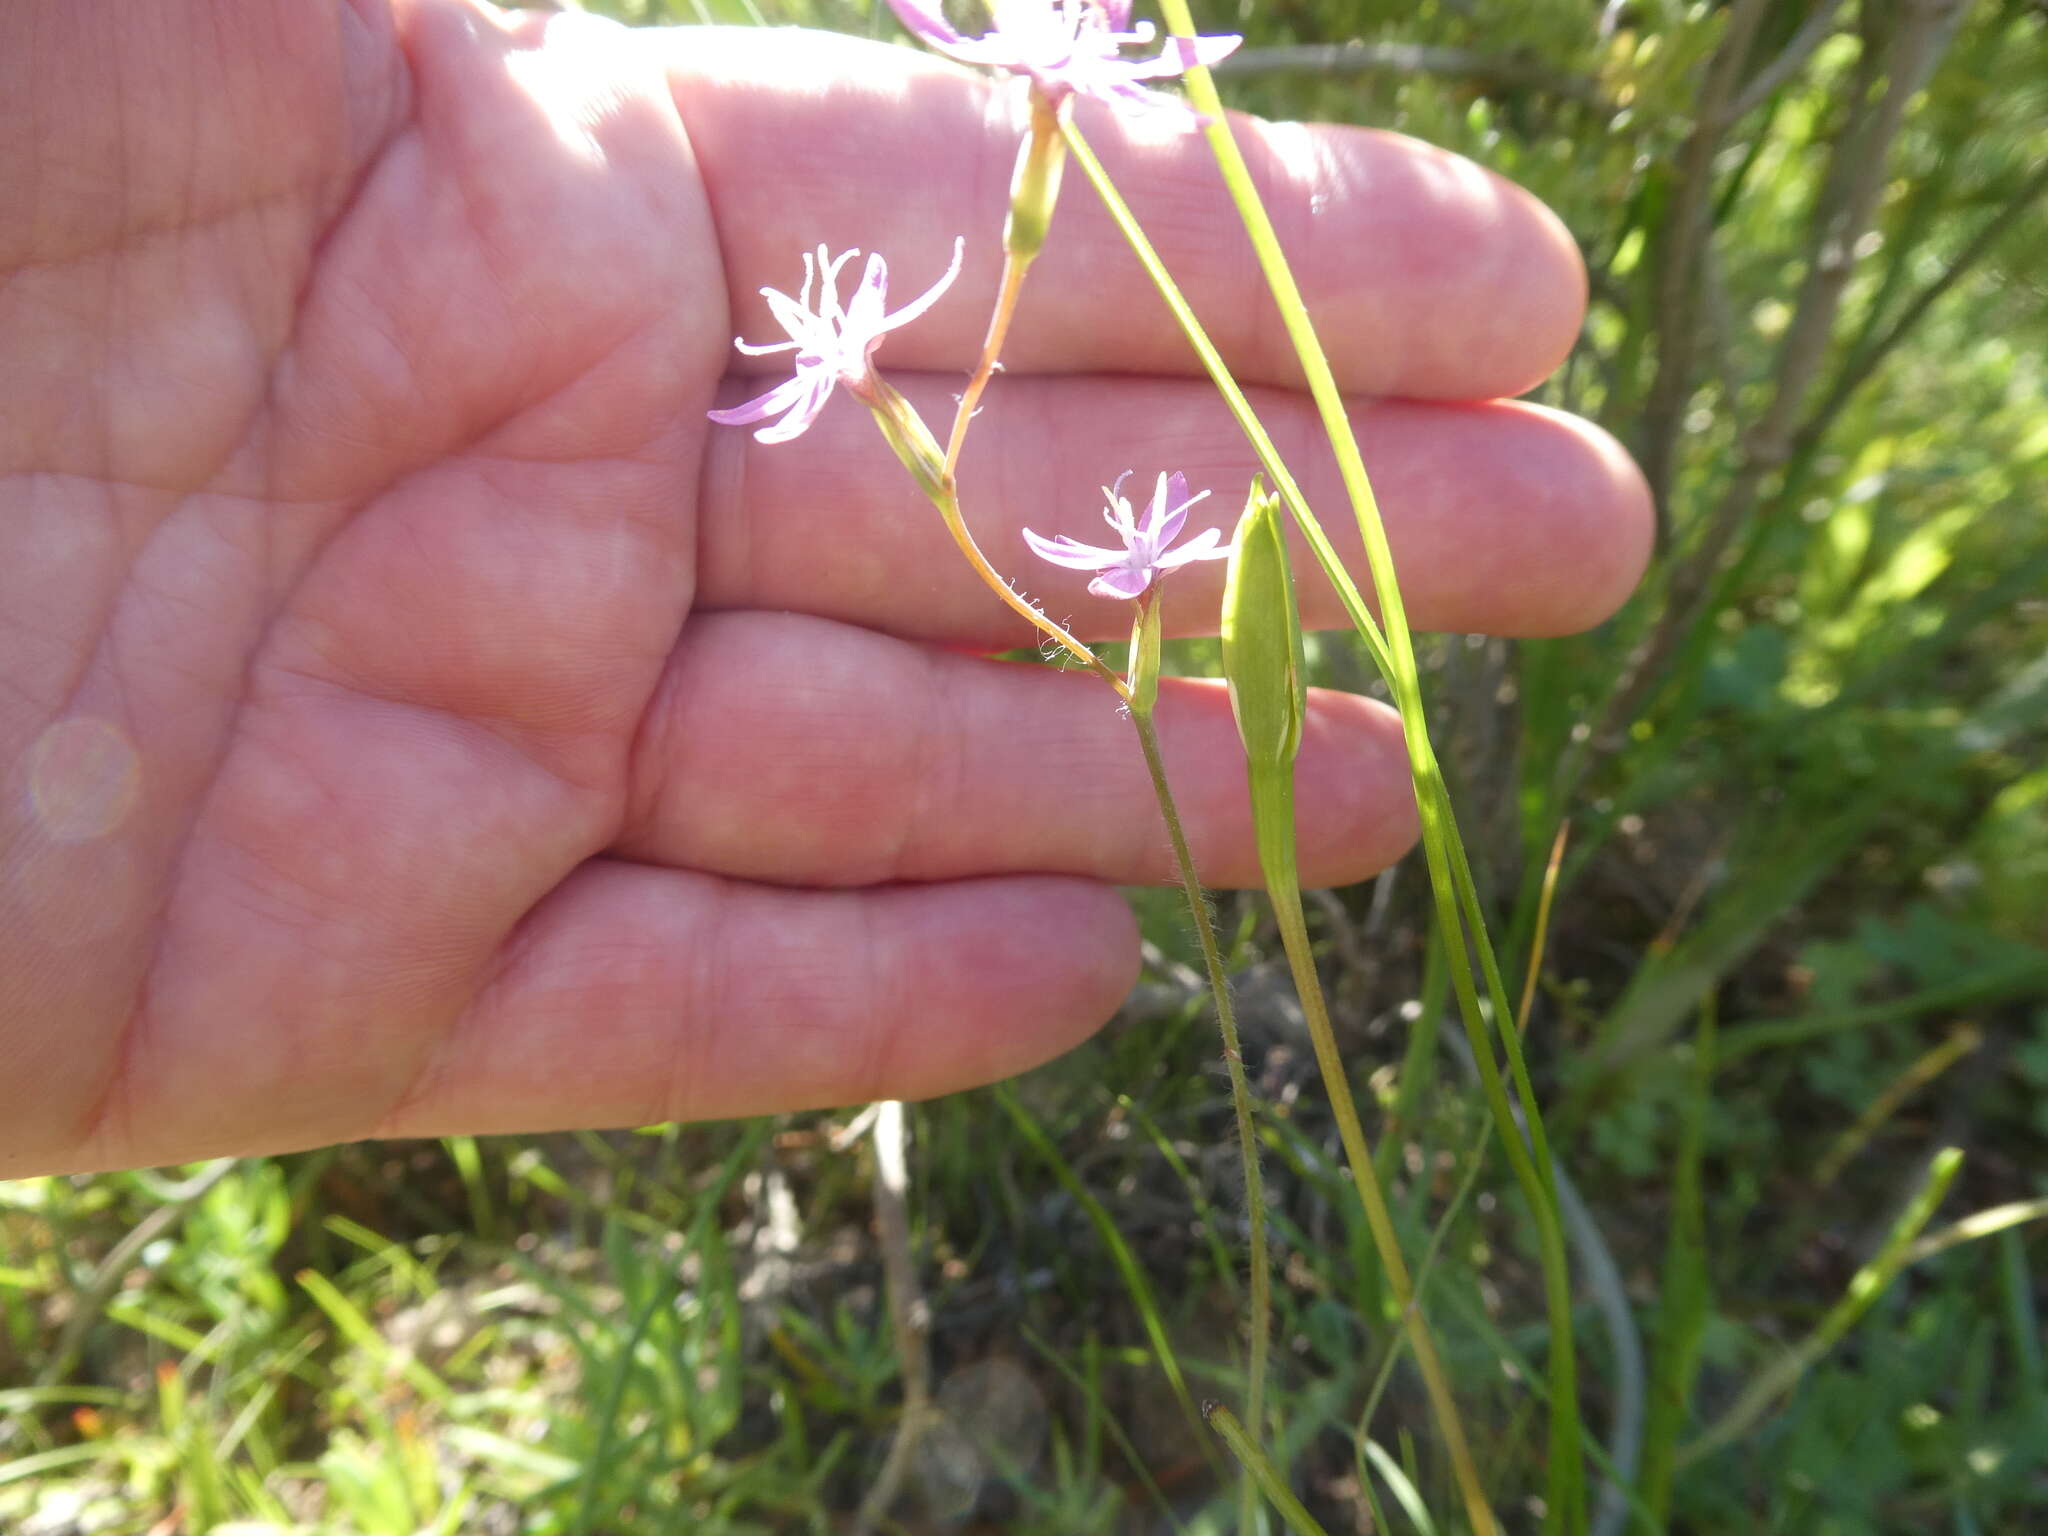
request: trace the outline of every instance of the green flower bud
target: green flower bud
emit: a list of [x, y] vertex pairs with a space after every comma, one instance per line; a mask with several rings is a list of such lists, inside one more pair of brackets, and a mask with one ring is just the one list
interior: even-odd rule
[[1148, 719], [1154, 711], [1158, 692], [1161, 661], [1162, 604], [1156, 587], [1140, 596], [1133, 625], [1127, 683], [1131, 691], [1129, 707], [1134, 715]]
[[1021, 145], [1011, 184], [1011, 201], [1004, 232], [1004, 247], [1009, 257], [1020, 264], [1030, 262], [1044, 245], [1056, 207], [1067, 148], [1059, 132], [1058, 109], [1033, 92], [1031, 125]]
[[1300, 746], [1305, 708], [1305, 668], [1302, 637], [1277, 495], [1268, 494], [1256, 478], [1236, 531], [1229, 562], [1221, 619], [1223, 665], [1234, 715], [1254, 775], [1291, 766]]
[[944, 453], [918, 413], [900, 393], [878, 377], [852, 391], [868, 405], [887, 442], [929, 500], [936, 502], [946, 495]]

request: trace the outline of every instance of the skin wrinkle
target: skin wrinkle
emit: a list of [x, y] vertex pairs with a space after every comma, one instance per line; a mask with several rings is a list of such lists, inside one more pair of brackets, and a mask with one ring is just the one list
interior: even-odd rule
[[[742, 306], [733, 290], [736, 271], [729, 242], [735, 225], [724, 213], [718, 175], [695, 152], [695, 140], [673, 67], [668, 77], [669, 99], [675, 110], [678, 129], [690, 159], [697, 170], [700, 191], [709, 214], [709, 225], [717, 255], [720, 280], [716, 287], [723, 303], [721, 329], [729, 336], [734, 335], [735, 315]], [[742, 370], [735, 367], [735, 358], [743, 365], [748, 359], [728, 348], [725, 376], [719, 388], [717, 404], [725, 407], [736, 403], [743, 396], [736, 390], [727, 398], [725, 382]], [[700, 544], [702, 539], [704, 520], [700, 518]], [[699, 505], [716, 505], [701, 500]]]
[[[95, 665], [97, 652], [96, 648], [83, 651], [74, 661], [67, 661], [66, 668], [68, 674], [48, 706], [37, 704], [30, 710], [30, 720], [38, 727], [60, 717], [70, 701], [74, 699], [85, 677]], [[98, 606], [98, 612], [90, 621], [87, 633], [103, 634], [106, 627], [105, 615], [111, 612], [126, 582], [118, 581]], [[105, 483], [80, 477], [64, 477], [86, 479], [87, 488], [106, 489]], [[18, 476], [0, 477], [0, 487]], [[42, 476], [31, 474], [25, 477], [32, 481]], [[29, 495], [25, 493], [24, 504], [31, 504]], [[59, 646], [68, 649], [60, 639]]]
[[548, 897], [538, 897], [512, 925], [500, 946], [487, 956], [472, 985], [469, 998], [419, 1052], [413, 1069], [400, 1083], [383, 1111], [371, 1119], [370, 1140], [404, 1135], [407, 1117], [416, 1105], [427, 1102], [441, 1078], [443, 1065], [457, 1050], [465, 1033], [473, 1032], [475, 1019], [488, 1015], [489, 1006], [505, 977], [520, 970], [530, 950], [530, 933], [535, 912]]
[[[154, 983], [161, 971], [164, 951], [174, 930], [168, 922], [152, 924], [156, 936], [143, 969], [133, 1005], [124, 1019], [105, 1083], [77, 1135], [77, 1144], [88, 1147], [111, 1140], [109, 1129], [118, 1106], [123, 1132], [122, 1146], [136, 1146], [132, 1087], [136, 1079], [135, 1066], [149, 1040]], [[256, 899], [255, 888], [243, 882], [231, 883], [221, 894], [227, 901], [245, 897], [252, 921], [275, 921], [284, 888], [277, 881], [282, 877], [292, 889], [300, 885], [296, 875], [277, 867], [272, 857], [255, 848], [240, 847], [240, 854], [268, 870], [273, 878], [264, 885], [262, 899]], [[184, 877], [183, 861], [174, 859], [157, 911], [165, 913], [175, 906]], [[322, 953], [313, 937], [320, 925], [310, 920], [298, 925], [301, 952]], [[181, 847], [199, 823], [212, 799], [212, 792], [202, 798], [179, 835]], [[318, 906], [306, 906], [299, 914], [308, 920], [320, 915]], [[222, 846], [235, 850], [237, 841], [228, 834], [220, 838]], [[246, 727], [234, 739], [247, 740]], [[218, 776], [211, 782], [217, 786], [224, 776]]]
[[919, 870], [929, 866], [923, 848], [933, 829], [947, 827], [965, 798], [961, 791], [965, 771], [960, 752], [971, 728], [964, 698], [952, 685], [952, 676], [939, 652], [919, 652], [926, 683], [919, 691], [924, 701], [917, 728], [911, 733], [904, 774], [910, 793], [898, 803], [901, 818], [889, 851], [881, 861], [882, 879], [902, 881], [919, 879]]
[[[903, 998], [892, 994], [885, 978], [892, 974], [902, 978], [906, 968], [899, 964], [885, 966], [880, 955], [881, 945], [874, 904], [852, 904], [853, 923], [862, 933], [855, 951], [865, 962], [860, 992], [864, 1001], [849, 1010], [853, 1017], [900, 1019], [908, 1011]], [[867, 1040], [860, 1069], [846, 1079], [860, 1087], [859, 1099], [870, 1102], [889, 1097], [887, 1085], [898, 1079], [892, 1069], [898, 1046], [896, 1029], [883, 1028], [866, 1030]], [[883, 1007], [883, 998], [889, 997], [889, 1007]], [[843, 1036], [846, 1032], [843, 1027], [834, 1032]], [[855, 1030], [853, 1034], [857, 1040], [861, 1031]]]
[[[841, 634], [828, 622], [754, 614], [704, 620], [657, 708], [673, 754], [647, 753], [636, 767], [637, 822], [611, 847], [620, 858], [686, 864], [756, 884], [837, 889], [849, 882], [963, 879], [991, 860], [1007, 872], [1088, 875], [1129, 882], [1168, 878], [1163, 844], [1146, 843], [1143, 869], [1117, 863], [1123, 847], [1113, 835], [1033, 830], [1038, 816], [1071, 816], [1084, 825], [1121, 828], [1150, 805], [1142, 774], [1110, 695], [1093, 678], [955, 654], [937, 657], [883, 638]], [[1398, 855], [1400, 819], [1379, 814], [1380, 796], [1400, 805], [1399, 745], [1390, 714], [1318, 692], [1303, 781], [1329, 801], [1337, 845], [1361, 850], [1355, 859], [1309, 861], [1317, 884], [1358, 878]], [[1233, 847], [1245, 839], [1240, 772], [1226, 766], [1233, 739], [1224, 693], [1210, 681], [1169, 680], [1161, 725], [1200, 784], [1181, 788], [1223, 820]], [[1014, 807], [1002, 827], [985, 832], [965, 855], [946, 835], [991, 802]], [[754, 709], [761, 725], [736, 732], [754, 745], [736, 760], [719, 745], [718, 726], [733, 708]], [[1211, 833], [1207, 851], [1223, 884], [1256, 876], [1245, 856], [1224, 853]], [[906, 813], [920, 831], [892, 868], [891, 852]], [[850, 644], [857, 652], [819, 672], [808, 659]], [[743, 830], [765, 815], [774, 832], [749, 838]], [[920, 737], [928, 743], [922, 767], [908, 756]], [[645, 794], [655, 774], [659, 796]]]
[[[250, 187], [241, 179], [207, 205], [201, 205], [197, 162], [188, 157], [183, 191], [173, 211], [129, 218], [105, 239], [82, 242], [70, 248], [9, 258], [0, 270], [11, 273], [68, 265], [106, 255], [128, 256], [135, 249], [224, 223], [242, 214], [301, 199], [316, 204], [325, 199], [307, 196], [309, 189], [333, 178], [308, 176], [296, 166], [277, 184]], [[129, 107], [139, 85], [131, 75], [115, 95], [111, 139], [117, 147], [130, 144], [135, 127]], [[181, 92], [188, 113], [184, 132], [169, 132], [160, 121], [149, 125], [154, 142], [184, 145], [202, 142], [196, 127], [200, 90]], [[113, 155], [107, 165], [121, 189], [116, 204], [127, 209], [135, 204], [130, 156], [123, 152]], [[28, 183], [26, 214], [14, 227], [31, 231], [50, 227], [41, 214], [40, 184], [32, 178]], [[99, 58], [112, 57], [116, 70], [128, 66], [131, 49], [102, 49]], [[229, 51], [222, 40], [214, 49], [198, 49], [200, 63], [225, 57]], [[29, 80], [30, 92], [48, 88], [48, 81], [39, 76]], [[53, 114], [38, 113], [32, 97], [28, 115], [33, 122]], [[224, 81], [214, 82], [224, 99], [234, 100]], [[210, 17], [220, 38], [220, 17]]]
[[[138, 991], [137, 1005], [130, 1010], [120, 1031], [105, 1084], [77, 1136], [77, 1144], [88, 1147], [101, 1141], [118, 1102], [124, 1106], [123, 1123], [130, 1126], [124, 1145], [133, 1145], [132, 1110], [126, 1108], [135, 1063], [142, 1052], [148, 1021], [143, 1005], [145, 994]], [[194, 806], [180, 834], [180, 848], [205, 815], [227, 774], [217, 773], [207, 793]], [[171, 924], [160, 923], [142, 976], [154, 977], [163, 962], [164, 952], [175, 931]], [[378, 699], [362, 690], [339, 685], [304, 673], [307, 682], [333, 689], [336, 697], [354, 697], [370, 702], [417, 708], [399, 701]], [[158, 910], [172, 908], [183, 880], [181, 860], [173, 857], [171, 878]], [[248, 713], [237, 711], [244, 726], [225, 742], [218, 760], [224, 764], [236, 743], [247, 740]], [[547, 768], [527, 754], [522, 743], [506, 740], [502, 733], [492, 732], [500, 741], [550, 778]], [[264, 666], [265, 680], [294, 673], [273, 660]], [[422, 1056], [431, 1056], [446, 1040], [446, 1028], [422, 1050]], [[267, 889], [265, 916], [275, 916], [276, 885]], [[251, 654], [251, 670], [270, 648], [267, 637]], [[478, 729], [489, 729], [473, 719], [463, 722]], [[427, 714], [446, 718], [446, 711], [424, 710]], [[603, 843], [593, 838], [591, 853]]]
[[682, 713], [672, 700], [680, 678], [679, 658], [685, 642], [685, 626], [679, 626], [657, 681], [628, 738], [625, 758], [627, 778], [617, 821], [605, 848], [617, 850], [626, 841], [646, 836], [645, 830], [659, 825], [667, 778], [654, 765], [675, 762], [681, 753], [675, 743], [675, 729]]
[[[749, 472], [752, 439], [746, 432], [715, 432], [706, 441], [699, 477], [696, 526], [696, 566], [699, 578], [693, 600], [729, 570], [737, 572], [744, 590], [761, 590], [766, 576], [757, 529], [766, 518], [748, 517], [744, 511], [751, 503]], [[736, 404], [744, 392], [731, 386], [730, 376], [720, 386], [719, 405]]]
[[690, 1060], [698, 1062], [698, 1081], [737, 1081], [742, 1074], [730, 1069], [713, 1069], [713, 1059], [722, 1055], [730, 1060], [749, 1032], [718, 1027], [730, 1021], [734, 971], [753, 962], [740, 960], [746, 949], [732, 941], [743, 910], [753, 905], [746, 899], [708, 903], [712, 918], [703, 941], [695, 947], [699, 970], [695, 987], [683, 987], [672, 1079], [674, 1114], [678, 1120], [699, 1120], [703, 1110], [690, 1086]]
[[[141, 960], [130, 1001], [116, 1030], [101, 1085], [86, 1098], [84, 1112], [72, 1131], [74, 1145], [124, 1149], [117, 1162], [133, 1161], [133, 1149], [140, 1145], [135, 1130], [132, 1071], [151, 1035], [152, 984], [172, 928], [163, 918], [176, 901], [184, 850], [211, 803], [211, 791], [197, 795], [164, 847], [157, 897], [149, 911], [150, 947]], [[276, 373], [291, 350], [290, 328], [267, 366], [250, 418], [229, 440], [247, 450], [274, 399]], [[86, 677], [107, 662], [105, 651], [140, 551], [108, 602], [108, 619], [94, 629], [103, 636], [66, 692], [67, 703], [77, 697]], [[237, 686], [226, 702], [226, 718], [235, 718], [248, 689], [249, 669], [264, 650], [270, 623], [265, 621], [264, 634], [247, 654], [251, 662], [236, 671]], [[335, 210], [332, 228], [343, 223], [378, 154], [367, 155], [346, 200]], [[275, 569], [273, 519], [257, 518], [266, 547], [265, 566]], [[116, 158], [123, 191], [121, 206], [131, 206], [126, 155]], [[216, 770], [232, 749], [234, 736], [223, 735], [211, 760]], [[189, 239], [210, 221], [192, 219], [188, 213], [177, 226]], [[231, 446], [203, 479], [217, 479], [234, 450]], [[111, 461], [102, 462], [101, 484], [115, 484]], [[260, 195], [242, 201], [240, 211], [274, 200]], [[293, 582], [288, 582], [271, 613], [281, 612]], [[112, 443], [111, 418], [103, 419], [102, 442]], [[125, 107], [118, 107], [121, 142], [126, 143]], [[308, 275], [317, 267], [317, 246], [303, 270]], [[175, 517], [174, 508], [156, 523], [159, 530]], [[280, 201], [297, 190], [295, 186], [275, 194]], [[116, 263], [110, 263], [106, 281], [112, 286]], [[295, 287], [302, 294], [309, 277], [302, 275]], [[294, 322], [303, 311], [295, 302], [290, 312]], [[310, 557], [297, 574], [302, 577], [312, 564]], [[112, 680], [119, 686], [120, 668], [115, 665]], [[231, 215], [225, 211], [214, 227]]]
[[[185, 849], [205, 815], [237, 736], [233, 723], [241, 718], [241, 702], [247, 697], [248, 667], [236, 669], [237, 686], [223, 702], [222, 717], [227, 727], [218, 736], [218, 744], [205, 762], [193, 766], [205, 788], [189, 799], [188, 811], [163, 842], [158, 874], [152, 882], [159, 890], [148, 927], [153, 936], [136, 977], [131, 1000], [116, 1031], [102, 1086], [86, 1101], [88, 1106], [74, 1135], [75, 1144], [88, 1147], [103, 1141], [128, 1148], [137, 1145], [131, 1087], [134, 1064], [140, 1058], [149, 1032], [152, 983], [173, 929], [166, 916], [176, 903]], [[118, 643], [119, 615], [134, 587], [140, 551], [124, 574], [86, 671], [88, 675], [105, 668], [118, 697], [123, 690], [121, 665], [108, 651]], [[115, 1143], [109, 1130], [118, 1111], [122, 1139]], [[86, 684], [83, 676], [63, 707], [70, 708]], [[158, 533], [177, 520], [174, 512], [157, 523]], [[132, 720], [136, 708], [130, 701], [123, 713]], [[261, 628], [267, 634], [272, 618], [266, 618]]]

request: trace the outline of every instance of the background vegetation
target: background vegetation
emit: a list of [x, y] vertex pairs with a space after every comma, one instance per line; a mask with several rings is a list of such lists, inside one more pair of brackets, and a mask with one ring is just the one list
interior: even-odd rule
[[[1665, 542], [1639, 599], [1596, 635], [1521, 645], [1445, 636], [1432, 644], [1431, 699], [1508, 955], [1527, 955], [1553, 839], [1571, 821], [1528, 1037], [1576, 1199], [1588, 1421], [1608, 1456], [1639, 1469], [1633, 1497], [1603, 1504], [1604, 1532], [2016, 1532], [2048, 1530], [2048, 1416], [2040, 1323], [2048, 1140], [2048, 291], [2048, 8], [2034, 0], [1275, 0], [1206, 18], [1250, 36], [1224, 87], [1250, 110], [1393, 126], [1463, 152], [1528, 185], [1561, 212], [1588, 253], [1595, 299], [1579, 352], [1538, 398], [1599, 418], [1636, 450], [1658, 490]], [[905, 1378], [885, 1302], [873, 1156], [848, 1113], [629, 1134], [363, 1146], [182, 1171], [0, 1184], [0, 1531], [723, 1532], [851, 1531], [897, 1431]], [[1083, 1533], [1230, 1530], [1221, 1453], [1193, 1418], [1204, 1393], [1235, 1398], [1241, 1223], [1228, 1103], [1171, 896], [1141, 894], [1155, 962], [1123, 1017], [1091, 1045], [1017, 1083], [912, 1109], [907, 1209], [937, 1410], [883, 1529]], [[1420, 874], [1403, 866], [1313, 913], [1359, 1091], [1380, 1103], [1413, 1254], [1432, 1241], [1428, 1300], [1503, 1517], [1526, 1529], [1541, 1478], [1542, 1304], [1526, 1225], [1498, 1163], [1468, 1167], [1481, 1117], [1448, 1034]], [[1279, 1244], [1275, 1443], [1299, 1492], [1331, 1531], [1459, 1529], [1414, 1380], [1386, 1355], [1394, 1333], [1260, 903], [1227, 899]], [[891, 34], [866, 0], [619, 4], [632, 20], [791, 21]], [[1939, 1214], [1881, 1295], [1856, 1282], [1946, 1145], [1966, 1155]], [[1318, 661], [1327, 679], [1357, 686], [1361, 664], [1332, 646]]]

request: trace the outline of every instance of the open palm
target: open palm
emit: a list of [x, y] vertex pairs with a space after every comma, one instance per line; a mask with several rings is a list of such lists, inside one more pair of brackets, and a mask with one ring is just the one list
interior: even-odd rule
[[[1128, 727], [1095, 679], [983, 659], [1028, 635], [971, 577], [857, 405], [838, 400], [800, 444], [768, 449], [704, 416], [762, 386], [729, 374], [733, 334], [771, 334], [756, 288], [793, 286], [805, 247], [881, 249], [909, 294], [927, 286], [964, 233], [968, 268], [944, 302], [884, 348], [890, 375], [938, 422], [985, 325], [1014, 130], [1008, 93], [905, 50], [803, 33], [629, 33], [580, 17], [510, 18], [455, 0], [122, 4], [35, 0], [0, 17], [0, 861], [0, 1174], [174, 1161], [372, 1136], [621, 1124], [934, 1093], [1028, 1066], [1099, 1024], [1131, 981], [1136, 943], [1115, 883], [1165, 878], [1170, 862]], [[1462, 162], [1388, 135], [1275, 128], [1257, 146], [1380, 474], [1417, 616], [1434, 626], [1542, 634], [1596, 621], [1623, 597], [1644, 558], [1643, 495], [1624, 456], [1583, 423], [1491, 400], [1535, 383], [1571, 343], [1584, 289], [1568, 240], [1534, 203]], [[1019, 526], [1089, 538], [1104, 481], [1176, 468], [1218, 492], [1196, 515], [1227, 522], [1252, 464], [1111, 227], [1071, 188], [965, 461], [968, 512], [991, 558], [1086, 633], [1116, 634], [1123, 616], [1024, 553]], [[1310, 442], [1309, 416], [1197, 138], [1170, 124], [1085, 119], [1286, 446]], [[1301, 764], [1310, 880], [1355, 879], [1400, 853], [1412, 824], [1397, 735], [1377, 705], [1320, 695]], [[1185, 683], [1162, 701], [1162, 730], [1206, 877], [1224, 885], [1255, 876], [1229, 709], [1217, 687]], [[1217, 568], [1176, 574], [1168, 608], [1190, 630], [1213, 626]], [[1304, 451], [1312, 496], [1334, 478]]]

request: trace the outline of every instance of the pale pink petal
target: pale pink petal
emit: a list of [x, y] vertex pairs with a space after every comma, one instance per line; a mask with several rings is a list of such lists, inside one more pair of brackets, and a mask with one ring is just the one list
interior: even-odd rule
[[810, 345], [819, 326], [816, 317], [796, 300], [777, 290], [763, 287], [760, 291], [767, 302], [775, 319], [792, 339], [801, 345]]
[[792, 406], [811, 386], [807, 375], [799, 374], [761, 395], [734, 407], [706, 412], [710, 420], [727, 425], [743, 425], [778, 414]]
[[934, 285], [912, 302], [888, 317], [877, 330], [882, 331], [894, 330], [917, 318], [929, 309], [956, 279], [961, 269], [964, 253], [964, 237], [957, 237], [948, 269]]
[[764, 444], [776, 444], [792, 440], [808, 429], [822, 411], [833, 391], [833, 379], [828, 373], [807, 377], [800, 375], [792, 383], [806, 386], [801, 396], [779, 423], [754, 433], [756, 440]]
[[1112, 550], [1082, 544], [1064, 535], [1049, 539], [1027, 528], [1021, 531], [1028, 545], [1041, 558], [1066, 568], [1075, 569], [1098, 570], [1127, 559], [1129, 551], [1121, 549]]
[[843, 336], [846, 350], [863, 354], [889, 326], [885, 320], [885, 306], [888, 274], [886, 260], [878, 253], [871, 253], [862, 278], [846, 308]]
[[1089, 590], [1099, 596], [1127, 600], [1138, 598], [1151, 583], [1153, 573], [1150, 568], [1125, 565], [1106, 570], [1089, 583]]
[[1212, 67], [1237, 49], [1243, 40], [1237, 35], [1211, 35], [1192, 38], [1172, 37], [1167, 40], [1158, 56], [1152, 59], [1124, 62], [1127, 79], [1134, 80], [1165, 78], [1179, 75], [1196, 66]]
[[1227, 557], [1230, 552], [1229, 546], [1222, 543], [1222, 530], [1210, 527], [1186, 543], [1157, 557], [1154, 563], [1162, 570], [1175, 568], [1191, 561], [1208, 560]]
[[1153, 504], [1153, 517], [1148, 523], [1157, 547], [1169, 545], [1178, 537], [1185, 523], [1188, 509], [1206, 497], [1207, 491], [1190, 496], [1184, 476], [1177, 472], [1170, 477], [1162, 477], [1161, 486]]

